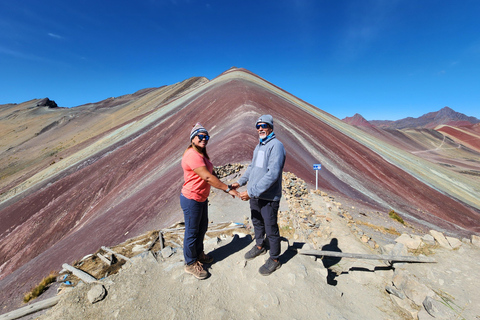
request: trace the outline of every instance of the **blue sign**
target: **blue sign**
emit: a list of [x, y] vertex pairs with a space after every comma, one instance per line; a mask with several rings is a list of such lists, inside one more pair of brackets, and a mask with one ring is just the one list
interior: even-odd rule
[[313, 169], [316, 170], [321, 170], [321, 164], [313, 164]]

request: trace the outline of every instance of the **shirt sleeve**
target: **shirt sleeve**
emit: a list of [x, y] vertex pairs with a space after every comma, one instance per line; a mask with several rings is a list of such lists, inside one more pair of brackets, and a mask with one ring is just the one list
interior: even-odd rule
[[254, 150], [254, 152], [251, 163], [248, 166], [245, 172], [242, 176], [237, 182], [238, 182], [240, 186], [244, 186], [249, 180], [250, 173], [252, 169], [253, 162], [255, 161], [256, 153], [257, 153], [258, 145], [257, 146]]
[[202, 155], [197, 152], [194, 150], [189, 150], [185, 156], [186, 156], [185, 161], [186, 166], [188, 166], [190, 170], [194, 170], [198, 168], [206, 165]]

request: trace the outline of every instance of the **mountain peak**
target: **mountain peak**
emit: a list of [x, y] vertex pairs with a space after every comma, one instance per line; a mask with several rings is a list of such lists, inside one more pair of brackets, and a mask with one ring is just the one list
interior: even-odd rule
[[[393, 128], [394, 129], [417, 128], [427, 128], [432, 129], [440, 125], [468, 126], [469, 125], [475, 124], [480, 122], [480, 120], [474, 117], [467, 116], [464, 114], [455, 111], [449, 107], [447, 105], [438, 111], [427, 113], [417, 118], [409, 117], [394, 121], [390, 122], [386, 124], [382, 122], [383, 127]], [[375, 120], [370, 122], [375, 125], [381, 121]]]
[[344, 122], [351, 125], [358, 126], [369, 127], [373, 127], [373, 125], [368, 122], [363, 116], [358, 113], [357, 113], [352, 117], [347, 117], [341, 120]]

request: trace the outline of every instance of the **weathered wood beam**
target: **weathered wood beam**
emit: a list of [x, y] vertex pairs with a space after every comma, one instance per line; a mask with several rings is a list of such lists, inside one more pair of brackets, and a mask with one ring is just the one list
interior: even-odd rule
[[436, 263], [436, 260], [432, 258], [423, 256], [404, 256], [382, 255], [366, 254], [350, 253], [331, 251], [318, 250], [314, 250], [299, 249], [297, 252], [304, 255], [322, 256], [326, 256], [346, 258], [360, 259], [381, 260], [385, 260], [393, 262], [411, 262], [432, 263]]
[[160, 245], [160, 249], [161, 251], [164, 247], [163, 231], [162, 233], [162, 231], [159, 231], [159, 237]]
[[54, 296], [54, 297], [43, 300], [21, 308], [12, 311], [4, 314], [0, 315], [0, 320], [11, 320], [20, 318], [25, 316], [51, 307], [57, 304], [62, 296]]
[[99, 253], [97, 253], [96, 256], [101, 260], [108, 265], [111, 265], [112, 263], [112, 261], [111, 261], [101, 254]]
[[112, 250], [104, 246], [101, 246], [101, 250], [102, 249], [105, 251], [109, 252], [122, 259], [128, 261], [132, 260], [131, 259]]
[[89, 274], [81, 270], [69, 265], [65, 263], [61, 266], [65, 269], [69, 271], [74, 275], [83, 281], [87, 283], [96, 283], [97, 281], [98, 280]]

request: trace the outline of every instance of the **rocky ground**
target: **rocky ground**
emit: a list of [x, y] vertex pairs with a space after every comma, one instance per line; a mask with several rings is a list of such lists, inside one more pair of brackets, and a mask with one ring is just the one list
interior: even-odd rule
[[[250, 223], [248, 219], [248, 203], [229, 198], [226, 194], [215, 192], [210, 196], [210, 212], [211, 226], [205, 242], [206, 251], [216, 259], [208, 268], [210, 278], [200, 281], [183, 271], [182, 236], [181, 224], [162, 232], [165, 247], [162, 251], [155, 231], [111, 249], [132, 258], [124, 264], [119, 260], [118, 267], [98, 267], [102, 262], [91, 255], [74, 264], [101, 280], [92, 284], [84, 284], [71, 275], [61, 281], [71, 281], [72, 286], [60, 285], [61, 302], [42, 314], [29, 317], [41, 319], [259, 319], [263, 318], [306, 319], [480, 319], [480, 299], [478, 293], [480, 274], [480, 250], [477, 236], [470, 239], [455, 239], [433, 231], [426, 231], [391, 219], [388, 214], [348, 205], [321, 191], [309, 190], [304, 182], [289, 173], [284, 173], [284, 193], [279, 216], [279, 224], [284, 240], [282, 244], [281, 269], [266, 277], [259, 275], [258, 270], [268, 255], [247, 262], [243, 257], [253, 244]], [[398, 255], [425, 256], [436, 259], [436, 263], [390, 263], [382, 260], [318, 257], [300, 254], [298, 249], [314, 249], [379, 255], [394, 252]], [[241, 170], [235, 170], [225, 173], [227, 181], [235, 181]], [[92, 303], [93, 295], [99, 289], [100, 301]], [[99, 254], [112, 258], [105, 251], [99, 250]]]

